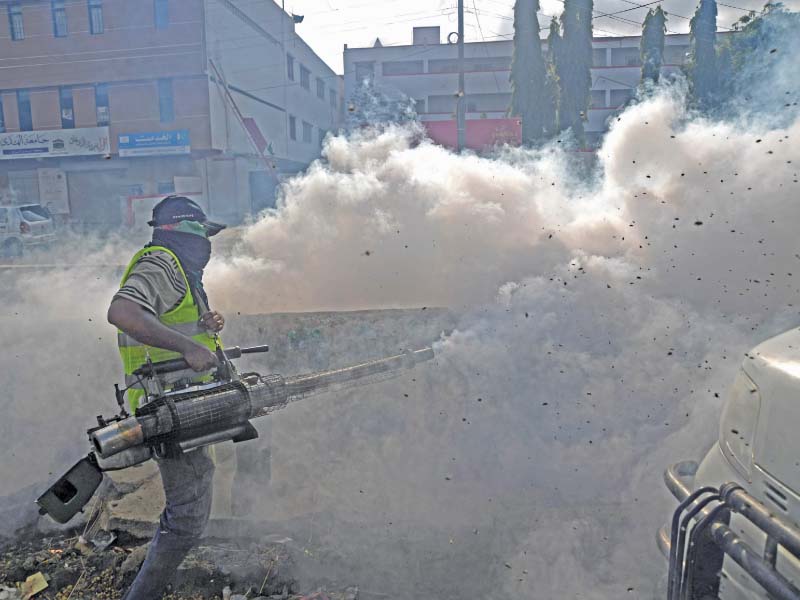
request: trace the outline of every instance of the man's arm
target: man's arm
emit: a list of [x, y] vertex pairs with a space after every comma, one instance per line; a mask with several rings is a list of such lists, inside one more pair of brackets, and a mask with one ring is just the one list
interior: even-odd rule
[[107, 318], [110, 323], [143, 344], [177, 352], [183, 355], [187, 362], [193, 370], [200, 372], [211, 368], [217, 364], [216, 356], [204, 346], [198, 343], [189, 337], [171, 329], [160, 322], [157, 317], [140, 305], [124, 298], [115, 298], [109, 307]]

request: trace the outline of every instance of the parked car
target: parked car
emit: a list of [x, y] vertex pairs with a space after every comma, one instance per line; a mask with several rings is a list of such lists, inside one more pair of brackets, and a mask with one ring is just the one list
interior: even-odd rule
[[679, 502], [670, 522], [658, 532], [658, 546], [669, 560], [667, 600], [703, 600], [800, 599], [800, 403], [800, 331], [796, 328], [762, 343], [746, 354], [740, 370], [727, 394], [720, 420], [718, 439], [700, 463], [688, 461], [673, 464], [665, 473], [666, 486]]
[[14, 206], [0, 206], [0, 253], [7, 257], [20, 257], [31, 248], [44, 246], [52, 242], [56, 238], [54, 224], [50, 212], [44, 207], [39, 204], [26, 204]]

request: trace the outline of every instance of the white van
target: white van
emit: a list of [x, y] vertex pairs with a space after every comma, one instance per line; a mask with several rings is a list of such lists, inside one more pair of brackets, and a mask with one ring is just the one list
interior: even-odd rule
[[0, 255], [7, 257], [19, 257], [32, 247], [47, 245], [55, 240], [55, 233], [54, 224], [49, 211], [38, 203], [13, 206], [0, 206]]
[[701, 462], [688, 461], [674, 464], [665, 473], [665, 484], [680, 503], [670, 522], [658, 532], [658, 546], [669, 559], [668, 599], [704, 600], [708, 599], [743, 600], [779, 598], [800, 599], [800, 412], [800, 329], [794, 329], [764, 342], [747, 354], [725, 400], [720, 422], [718, 439]]

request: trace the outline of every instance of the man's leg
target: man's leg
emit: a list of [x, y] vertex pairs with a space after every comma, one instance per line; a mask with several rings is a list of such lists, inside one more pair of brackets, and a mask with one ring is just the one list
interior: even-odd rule
[[157, 460], [160, 470], [166, 498], [166, 505], [161, 515], [158, 529], [153, 539], [141, 568], [123, 600], [153, 600], [160, 598], [166, 585], [171, 582], [180, 563], [202, 534], [208, 521], [211, 505], [214, 466], [207, 449], [203, 448], [177, 457]]

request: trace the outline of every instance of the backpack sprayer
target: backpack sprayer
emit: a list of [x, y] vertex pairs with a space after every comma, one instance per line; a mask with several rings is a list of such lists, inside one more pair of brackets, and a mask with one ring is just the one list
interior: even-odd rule
[[[241, 442], [258, 438], [258, 433], [250, 420], [266, 415], [308, 395], [366, 378], [396, 374], [434, 357], [433, 349], [426, 348], [335, 370], [285, 377], [275, 374], [263, 376], [256, 373], [239, 374], [231, 361], [247, 354], [268, 352], [268, 345], [249, 348], [216, 349], [218, 365], [210, 382], [190, 383], [189, 377], [196, 375], [182, 358], [155, 363], [149, 361], [133, 373], [148, 391], [148, 401], [132, 415], [125, 410], [124, 391], [115, 386], [119, 413], [111, 418], [97, 417], [97, 426], [87, 430], [92, 450], [36, 500], [41, 514], [48, 514], [58, 523], [66, 523], [86, 505], [102, 482], [104, 471], [120, 470], [146, 461], [154, 457], [171, 457], [202, 447], [226, 441]], [[178, 377], [178, 382], [168, 391], [163, 391], [162, 381], [165, 376]], [[183, 371], [187, 377], [180, 380]]]

